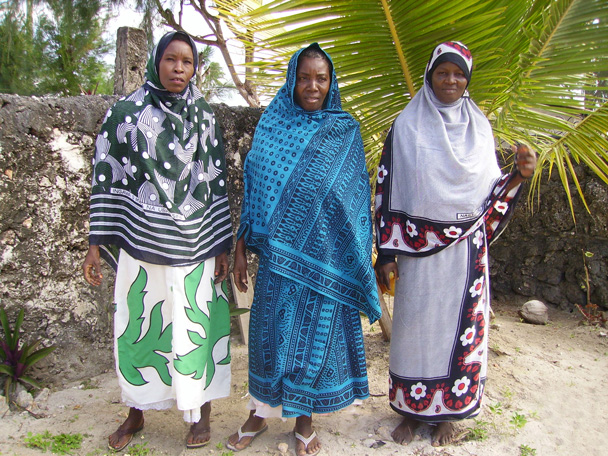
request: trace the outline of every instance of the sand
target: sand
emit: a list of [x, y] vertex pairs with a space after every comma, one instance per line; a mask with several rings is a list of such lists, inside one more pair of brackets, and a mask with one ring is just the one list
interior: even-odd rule
[[[490, 332], [489, 372], [483, 411], [477, 418], [459, 423], [461, 429], [471, 429], [469, 437], [479, 437], [437, 449], [430, 445], [430, 426], [419, 427], [415, 440], [405, 447], [392, 442], [390, 432], [401, 420], [389, 407], [387, 395], [388, 343], [384, 341], [378, 324], [365, 326], [371, 397], [360, 405], [327, 415], [314, 416], [314, 423], [323, 445], [322, 455], [376, 456], [391, 455], [447, 456], [568, 455], [594, 456], [608, 455], [608, 397], [606, 393], [608, 368], [608, 329], [582, 325], [580, 314], [550, 309], [550, 323], [544, 327], [522, 323], [517, 315], [518, 303], [501, 303], [494, 300], [495, 315]], [[129, 447], [118, 454], [107, 450], [107, 436], [125, 419], [127, 410], [120, 402], [120, 394], [114, 374], [110, 366], [108, 372], [85, 381], [52, 389], [48, 398], [38, 402], [39, 413], [36, 417], [27, 411], [6, 413], [0, 420], [0, 455], [44, 455], [40, 450], [26, 447], [24, 440], [28, 433], [79, 433], [84, 436], [82, 447], [72, 453], [77, 455], [129, 454]], [[212, 435], [210, 444], [202, 449], [186, 450], [185, 439], [188, 427], [177, 410], [147, 412], [145, 429], [134, 438], [133, 444], [145, 445], [150, 455], [231, 455], [224, 445], [228, 436], [243, 423], [247, 415], [247, 348], [235, 334], [232, 347], [232, 392], [231, 397], [212, 402]], [[240, 455], [295, 455], [294, 419], [283, 421], [277, 419], [269, 421], [269, 430], [257, 438], [251, 447], [241, 451]]]

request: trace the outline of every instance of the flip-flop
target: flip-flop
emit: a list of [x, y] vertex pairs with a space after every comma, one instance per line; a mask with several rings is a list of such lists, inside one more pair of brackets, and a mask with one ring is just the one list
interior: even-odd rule
[[243, 432], [241, 426], [238, 430], [238, 439], [236, 443], [239, 443], [243, 437], [250, 437], [251, 439], [249, 443], [243, 448], [239, 449], [228, 441], [226, 444], [226, 447], [231, 450], [237, 452], [243, 450], [248, 447], [249, 447], [256, 437], [264, 432], [268, 429], [267, 423], [263, 428], [258, 431]]
[[[205, 446], [209, 444], [210, 443], [210, 439], [204, 442], [198, 443], [187, 443], [187, 438], [186, 440], [186, 448], [191, 449], [200, 448]], [[194, 438], [194, 433], [193, 436]]]
[[[313, 431], [311, 435], [307, 438], [303, 436], [294, 430], [294, 434], [297, 440], [300, 440], [305, 446], [305, 450], [307, 451], [308, 450], [308, 446], [317, 436], [317, 435], [316, 431]], [[316, 452], [312, 453], [306, 453], [307, 456], [313, 456], [318, 454], [321, 450], [321, 448], [319, 448]], [[296, 455], [297, 453], [297, 448], [296, 450]]]
[[129, 439], [128, 440], [123, 446], [119, 447], [116, 447], [112, 446], [108, 441], [108, 448], [113, 451], [117, 452], [121, 451], [125, 448], [130, 444], [132, 440], [134, 435], [142, 430], [144, 426], [143, 425], [131, 432], [127, 431], [121, 431], [121, 437], [125, 435], [129, 435]]

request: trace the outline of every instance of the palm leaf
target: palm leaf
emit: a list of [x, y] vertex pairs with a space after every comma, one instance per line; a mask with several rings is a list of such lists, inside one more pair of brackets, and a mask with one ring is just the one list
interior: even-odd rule
[[608, 182], [607, 140], [608, 116], [606, 83], [608, 67], [608, 3], [604, 0], [463, 0], [459, 1], [349, 0], [275, 0], [257, 9], [243, 13], [240, 19], [256, 37], [254, 41], [260, 61], [253, 63], [261, 86], [272, 87], [282, 83], [287, 61], [294, 50], [312, 42], [318, 42], [332, 55], [339, 80], [345, 108], [360, 121], [370, 170], [376, 166], [384, 133], [423, 83], [422, 76], [429, 54], [438, 42], [457, 39], [468, 45], [475, 57], [475, 67], [469, 91], [493, 124], [498, 144], [520, 142], [531, 144], [539, 152], [539, 167], [531, 188], [538, 192], [542, 170], [557, 169], [573, 211], [570, 187], [572, 183], [586, 206], [573, 163], [582, 163], [599, 176], [604, 182]]

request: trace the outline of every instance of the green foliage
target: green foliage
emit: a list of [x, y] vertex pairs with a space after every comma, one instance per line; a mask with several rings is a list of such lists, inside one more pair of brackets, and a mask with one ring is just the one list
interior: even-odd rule
[[521, 444], [519, 448], [520, 452], [520, 456], [532, 456], [536, 455], [536, 449], [534, 449], [524, 444]]
[[26, 373], [31, 366], [45, 357], [53, 351], [55, 347], [38, 348], [41, 344], [40, 339], [32, 343], [27, 343], [22, 340], [21, 326], [24, 318], [24, 312], [22, 308], [19, 312], [14, 327], [10, 327], [8, 317], [3, 308], [0, 308], [0, 322], [2, 326], [4, 336], [0, 341], [0, 376], [6, 377], [5, 384], [5, 390], [7, 398], [10, 391], [13, 390], [17, 382], [19, 382], [30, 385], [36, 388], [41, 388], [40, 384]]
[[138, 444], [132, 445], [129, 447], [128, 454], [131, 456], [147, 456], [152, 454], [152, 451], [148, 448], [146, 448], [148, 442], [144, 442], [143, 444]]
[[503, 412], [502, 408], [502, 404], [499, 402], [498, 402], [494, 404], [489, 404], [488, 407], [493, 414], [498, 415], [502, 415]]
[[42, 64], [49, 69], [41, 78], [39, 85], [42, 92], [65, 95], [73, 95], [97, 93], [101, 87], [106, 88], [108, 68], [101, 58], [110, 50], [110, 45], [101, 38], [108, 18], [101, 14], [103, 6], [101, 0], [47, 0], [47, 6], [51, 12], [50, 16], [43, 16], [40, 20], [38, 29], [42, 40], [46, 45]]
[[73, 454], [72, 451], [81, 448], [83, 438], [83, 434], [64, 434], [52, 435], [48, 430], [43, 433], [34, 435], [29, 431], [24, 441], [28, 448], [34, 448], [45, 452], [50, 449], [53, 454]]
[[[14, 2], [11, 7], [0, 12], [0, 39], [3, 44], [0, 48], [0, 92], [30, 95], [55, 94], [60, 95], [99, 94], [111, 94], [113, 90], [112, 75], [107, 64], [103, 61], [103, 57], [110, 49], [109, 43], [105, 42], [102, 36], [108, 20], [107, 5], [116, 1], [112, 0], [31, 0], [26, 2], [26, 10], [23, 14], [19, 8], [20, 2]], [[35, 8], [37, 3], [44, 3], [44, 8]]]
[[199, 67], [197, 73], [196, 84], [203, 94], [207, 101], [222, 101], [229, 97], [236, 88], [233, 84], [226, 81], [224, 72], [219, 63], [211, 60], [215, 50], [212, 46], [204, 46], [199, 52]]
[[[499, 146], [518, 142], [529, 144], [539, 153], [538, 171], [532, 181], [532, 188], [538, 189], [543, 169], [548, 174], [557, 171], [573, 209], [570, 187], [575, 188], [584, 204], [586, 203], [575, 172], [575, 165], [582, 163], [608, 184], [608, 39], [608, 2], [601, 0], [464, 0], [457, 2], [408, 2], [397, 0], [322, 0], [311, 2], [296, 0], [274, 0], [255, 10], [242, 14], [239, 19], [256, 38], [251, 44], [256, 47], [256, 55], [264, 55], [264, 61], [250, 64], [264, 79], [257, 80], [258, 86], [283, 80], [289, 57], [295, 50], [313, 41], [319, 41], [332, 55], [340, 84], [345, 108], [360, 121], [370, 170], [375, 171], [386, 130], [423, 84], [422, 74], [431, 51], [440, 41], [459, 40], [468, 45], [476, 60], [470, 88], [471, 95], [490, 120]], [[215, 0], [218, 5], [231, 4], [231, 0]], [[507, 149], [502, 152], [508, 160], [511, 152]]]
[[481, 441], [486, 439], [488, 435], [488, 431], [487, 426], [488, 428], [489, 423], [479, 420], [475, 420], [475, 428], [468, 428], [468, 433], [465, 440], [472, 441]]
[[41, 58], [39, 47], [35, 46], [33, 39], [28, 34], [22, 16], [16, 11], [10, 14], [5, 14], [0, 21], [0, 41], [2, 45], [0, 49], [0, 93], [13, 93], [21, 95], [30, 95], [35, 93], [34, 83], [35, 77], [35, 65]]
[[527, 420], [526, 416], [517, 412], [514, 412], [510, 420], [510, 422], [514, 427], [518, 428], [522, 428], [527, 424]]

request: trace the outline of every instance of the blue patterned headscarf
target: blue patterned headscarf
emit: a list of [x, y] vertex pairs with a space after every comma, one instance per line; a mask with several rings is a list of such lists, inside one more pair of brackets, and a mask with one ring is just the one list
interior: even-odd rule
[[[306, 111], [294, 101], [297, 62], [303, 48], [290, 59], [286, 82], [264, 112], [256, 129], [252, 146], [245, 163], [245, 190], [238, 238], [245, 236], [247, 247], [259, 255], [268, 256], [272, 271], [309, 286], [316, 291], [365, 312], [373, 322], [380, 316], [375, 277], [371, 261], [372, 244], [371, 199], [369, 183], [359, 125], [350, 115], [342, 110], [336, 77], [332, 67], [331, 84], [322, 110]], [[317, 43], [310, 46], [324, 53]]]

